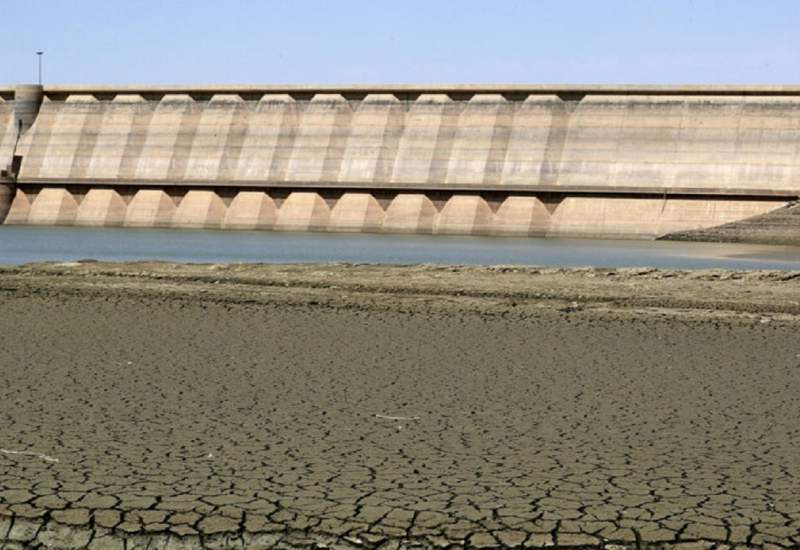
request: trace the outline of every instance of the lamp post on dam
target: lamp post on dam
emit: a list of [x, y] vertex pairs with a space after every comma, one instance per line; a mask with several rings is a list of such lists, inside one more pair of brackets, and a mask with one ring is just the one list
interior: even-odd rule
[[45, 51], [39, 50], [36, 53], [38, 61], [38, 85], [42, 87], [42, 57]]

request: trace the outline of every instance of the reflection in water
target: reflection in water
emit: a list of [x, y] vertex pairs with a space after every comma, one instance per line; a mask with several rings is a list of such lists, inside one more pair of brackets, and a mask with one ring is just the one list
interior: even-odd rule
[[440, 264], [507, 264], [553, 266], [700, 268], [716, 267], [736, 269], [800, 269], [800, 247], [619, 240], [510, 238], [314, 233], [246, 232], [193, 230], [162, 230], [148, 229], [0, 226], [0, 264], [17, 264], [37, 261], [91, 259], [114, 261], [133, 260], [159, 260], [204, 263], [240, 262], [284, 263], [339, 262], [399, 264], [433, 263]]

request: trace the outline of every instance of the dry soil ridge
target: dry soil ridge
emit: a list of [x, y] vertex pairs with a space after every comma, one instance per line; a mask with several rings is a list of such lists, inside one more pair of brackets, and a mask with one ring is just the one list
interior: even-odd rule
[[689, 311], [709, 315], [731, 313], [774, 314], [792, 317], [800, 313], [800, 271], [703, 269], [687, 270], [644, 268], [548, 268], [505, 266], [436, 266], [430, 265], [396, 266], [339, 263], [323, 264], [185, 264], [162, 262], [126, 262], [120, 263], [85, 261], [41, 263], [18, 266], [0, 266], [0, 291], [78, 293], [123, 292], [181, 296], [200, 293], [204, 299], [236, 302], [267, 301], [306, 303], [318, 305], [390, 308], [426, 307], [479, 311], [486, 314], [519, 312], [528, 307], [554, 307], [569, 313], [587, 308], [642, 312]]

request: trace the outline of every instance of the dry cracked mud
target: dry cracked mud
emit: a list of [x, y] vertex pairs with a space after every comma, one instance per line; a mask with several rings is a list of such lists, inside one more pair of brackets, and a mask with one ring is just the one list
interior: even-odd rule
[[332, 548], [537, 547], [676, 548], [795, 547], [800, 543], [800, 273], [760, 272], [435, 267], [110, 264], [88, 262], [0, 268], [0, 548]]

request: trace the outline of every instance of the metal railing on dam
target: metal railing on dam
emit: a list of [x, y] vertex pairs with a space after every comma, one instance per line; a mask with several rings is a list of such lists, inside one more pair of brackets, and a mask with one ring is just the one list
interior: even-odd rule
[[40, 224], [561, 236], [656, 237], [667, 233], [708, 228], [770, 212], [798, 198], [800, 188], [800, 87], [592, 86], [64, 86], [0, 88], [0, 166], [5, 167], [5, 183], [0, 183], [0, 217], [6, 224]]

